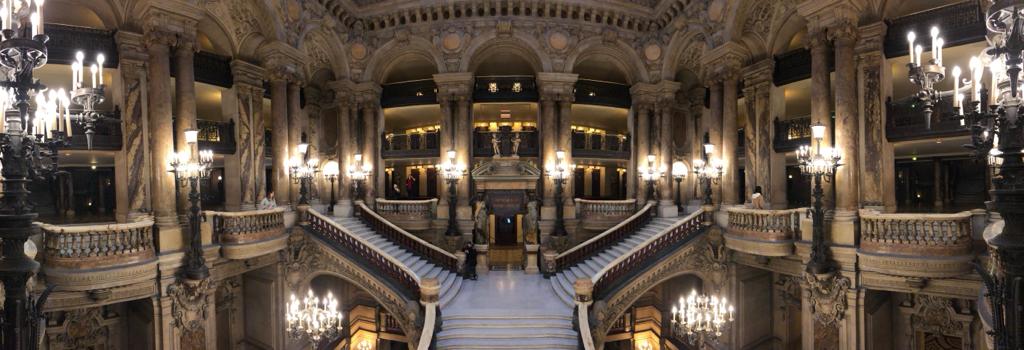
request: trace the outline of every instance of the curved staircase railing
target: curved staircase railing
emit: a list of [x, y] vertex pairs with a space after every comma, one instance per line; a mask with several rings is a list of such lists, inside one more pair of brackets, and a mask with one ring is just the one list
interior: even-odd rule
[[654, 203], [649, 203], [640, 210], [619, 224], [572, 248], [556, 256], [555, 261], [555, 266], [556, 270], [560, 271], [575, 265], [592, 256], [601, 252], [634, 233], [648, 224], [654, 217], [656, 212]]
[[423, 240], [413, 235], [388, 221], [373, 211], [364, 203], [360, 202], [355, 208], [355, 215], [362, 220], [378, 234], [384, 237], [393, 243], [419, 256], [436, 265], [454, 272], [458, 272], [458, 260], [454, 255]]
[[349, 231], [331, 219], [312, 209], [307, 210], [309, 226], [312, 231], [330, 244], [349, 250], [360, 257], [371, 266], [376, 268], [389, 279], [397, 284], [413, 300], [418, 300], [420, 296], [420, 281], [416, 274], [402, 263], [390, 255], [380, 251], [362, 238]]
[[594, 299], [598, 299], [598, 295], [603, 296], [612, 287], [620, 284], [630, 277], [635, 276], [635, 272], [654, 261], [664, 252], [695, 236], [695, 233], [701, 232], [706, 227], [703, 223], [711, 220], [710, 215], [701, 209], [678, 221], [664, 233], [653, 236], [635, 247], [629, 252], [618, 257], [591, 277], [594, 284]]

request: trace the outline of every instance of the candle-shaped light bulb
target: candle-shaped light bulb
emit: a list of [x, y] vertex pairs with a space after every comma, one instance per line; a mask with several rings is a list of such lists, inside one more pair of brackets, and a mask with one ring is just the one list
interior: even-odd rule
[[38, 12], [34, 12], [30, 14], [30, 18], [31, 30], [30, 37], [32, 37], [37, 34], [39, 33], [40, 18]]
[[99, 74], [99, 85], [103, 86], [103, 65], [105, 61], [105, 56], [101, 53], [97, 55], [97, 62], [99, 69], [98, 76]]
[[937, 53], [936, 64], [941, 66], [942, 65], [943, 57], [942, 49], [944, 45], [944, 40], [943, 38], [939, 38], [937, 39], [936, 40], [936, 44], [935, 44], [937, 48], [936, 51]]
[[915, 63], [914, 48], [915, 48], [914, 43], [916, 39], [916, 35], [915, 32], [911, 31], [907, 34], [908, 45], [909, 44], [908, 48], [908, 52], [909, 58], [910, 63]]
[[960, 105], [957, 97], [959, 96], [959, 85], [960, 81], [961, 69], [959, 66], [954, 66], [952, 70], [953, 81], [954, 85], [954, 108], [958, 108]]
[[917, 45], [915, 48], [915, 57], [916, 61], [915, 64], [920, 65], [921, 65], [921, 56], [923, 51], [923, 47], [921, 45]]
[[937, 40], [939, 32], [938, 28], [933, 26], [930, 31], [931, 41], [932, 57], [932, 61], [937, 63], [938, 57], [938, 51]]
[[96, 80], [98, 68], [96, 64], [92, 64], [90, 68], [91, 74], [91, 78], [92, 88], [96, 88], [97, 78]]
[[980, 102], [980, 96], [981, 78], [983, 74], [984, 69], [981, 65], [980, 60], [977, 56], [971, 58], [969, 65], [972, 71], [972, 86], [973, 88], [972, 101], [976, 101]]

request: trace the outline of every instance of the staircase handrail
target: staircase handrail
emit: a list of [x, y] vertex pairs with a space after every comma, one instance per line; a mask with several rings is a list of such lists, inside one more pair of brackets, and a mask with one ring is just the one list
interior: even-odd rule
[[594, 284], [594, 290], [595, 300], [598, 291], [603, 289], [610, 281], [616, 279], [629, 272], [637, 266], [632, 262], [644, 261], [657, 255], [661, 250], [672, 246], [680, 239], [685, 238], [686, 234], [703, 227], [705, 211], [700, 209], [678, 221], [666, 229], [652, 236], [626, 253], [619, 256], [604, 267], [591, 277]]
[[355, 234], [348, 229], [313, 209], [309, 207], [307, 211], [309, 224], [315, 231], [319, 228], [336, 230], [333, 232], [320, 231], [322, 239], [334, 241], [330, 243], [339, 243], [361, 257], [365, 259], [372, 265], [378, 268], [384, 273], [389, 275], [397, 281], [402, 287], [407, 288], [415, 299], [419, 299], [419, 290], [420, 278], [408, 267], [396, 258], [374, 246], [365, 239]]
[[364, 202], [358, 202], [356, 209], [356, 215], [366, 220], [368, 225], [378, 233], [397, 245], [414, 253], [434, 264], [453, 272], [459, 271], [458, 264], [458, 260], [454, 254], [448, 252], [413, 235], [382, 217], [372, 210]]
[[560, 271], [572, 266], [618, 242], [650, 222], [654, 214], [655, 203], [648, 203], [639, 211], [620, 223], [576, 246], [556, 256], [556, 269]]

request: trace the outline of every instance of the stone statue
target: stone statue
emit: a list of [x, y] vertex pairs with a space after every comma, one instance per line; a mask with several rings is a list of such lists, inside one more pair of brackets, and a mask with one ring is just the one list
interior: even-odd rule
[[539, 216], [536, 201], [530, 201], [527, 206], [527, 213], [523, 220], [523, 232], [525, 240], [527, 244], [538, 244], [538, 222]]
[[488, 214], [486, 208], [486, 203], [482, 200], [478, 200], [475, 213], [474, 214], [474, 244], [488, 244], [487, 238], [488, 224]]
[[515, 135], [513, 139], [512, 140], [512, 156], [518, 156], [518, 152], [521, 141], [522, 141], [519, 133], [515, 133]]
[[491, 141], [494, 154], [494, 158], [501, 157], [500, 142], [497, 133], [491, 133], [492, 137]]

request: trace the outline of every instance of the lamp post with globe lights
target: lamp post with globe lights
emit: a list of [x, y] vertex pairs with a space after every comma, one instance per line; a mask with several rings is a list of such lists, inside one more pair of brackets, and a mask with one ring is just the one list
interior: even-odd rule
[[841, 156], [838, 150], [830, 147], [822, 147], [822, 143], [826, 130], [825, 126], [820, 123], [811, 126], [814, 146], [808, 145], [801, 146], [797, 151], [797, 157], [801, 173], [811, 178], [814, 187], [812, 192], [813, 202], [812, 207], [809, 211], [812, 217], [812, 239], [810, 259], [806, 268], [808, 273], [819, 274], [830, 272], [832, 268], [828, 261], [827, 254], [827, 248], [824, 235], [824, 220], [825, 210], [823, 206], [823, 199], [824, 193], [821, 182], [830, 182], [840, 164]]
[[354, 162], [348, 166], [347, 173], [348, 177], [353, 181], [354, 193], [353, 197], [355, 201], [363, 200], [362, 188], [364, 183], [370, 175], [372, 171], [372, 166], [363, 162], [363, 158], [361, 154], [355, 154], [353, 158]]
[[309, 205], [309, 189], [311, 181], [319, 171], [319, 160], [315, 158], [309, 158], [308, 150], [309, 144], [305, 143], [301, 143], [297, 146], [297, 150], [302, 158], [292, 158], [289, 165], [289, 174], [293, 182], [300, 185], [300, 196], [298, 202], [299, 205]]
[[685, 164], [681, 161], [676, 161], [672, 163], [671, 175], [675, 179], [676, 187], [676, 194], [675, 203], [679, 211], [682, 212], [683, 209], [682, 204], [681, 183], [683, 179], [687, 176], [688, 170]]
[[335, 161], [330, 161], [325, 164], [323, 171], [323, 174], [330, 184], [330, 199], [328, 205], [327, 212], [333, 214], [336, 199], [335, 198], [335, 183], [337, 180], [340, 173], [339, 164]]
[[705, 141], [702, 147], [702, 158], [693, 160], [693, 172], [699, 181], [703, 186], [704, 199], [703, 204], [707, 206], [713, 205], [712, 188], [712, 184], [717, 184], [721, 180], [723, 172], [723, 165], [721, 160], [712, 156], [715, 146], [711, 144], [709, 134], [705, 133], [704, 137]]
[[[183, 276], [190, 280], [197, 281], [209, 277], [209, 270], [205, 263], [202, 248], [200, 224], [201, 220], [201, 181], [208, 179], [213, 163], [213, 152], [209, 150], [201, 150], [194, 154], [190, 151], [174, 153], [170, 165], [177, 185], [181, 187], [189, 187], [188, 199], [190, 204], [188, 218], [190, 235], [184, 265], [182, 270]], [[194, 149], [198, 141], [198, 130], [189, 129], [184, 132], [185, 141], [189, 145], [188, 149]]]
[[656, 163], [656, 157], [652, 154], [646, 155], [647, 163], [638, 167], [638, 172], [641, 179], [646, 185], [646, 197], [648, 201], [654, 200], [655, 193], [654, 188], [657, 181], [664, 176], [666, 170], [663, 165], [659, 167]]
[[568, 234], [565, 226], [564, 215], [564, 185], [571, 174], [575, 166], [567, 162], [565, 151], [559, 150], [556, 153], [556, 163], [547, 165], [546, 170], [549, 177], [554, 181], [555, 187], [555, 192], [554, 196], [556, 211], [556, 216], [552, 236], [567, 236]]
[[456, 163], [456, 158], [457, 154], [455, 150], [449, 150], [446, 154], [447, 161], [437, 165], [438, 170], [448, 187], [448, 202], [449, 206], [447, 227], [445, 235], [451, 237], [459, 235], [456, 219], [457, 185], [459, 181], [467, 172], [465, 164]]

